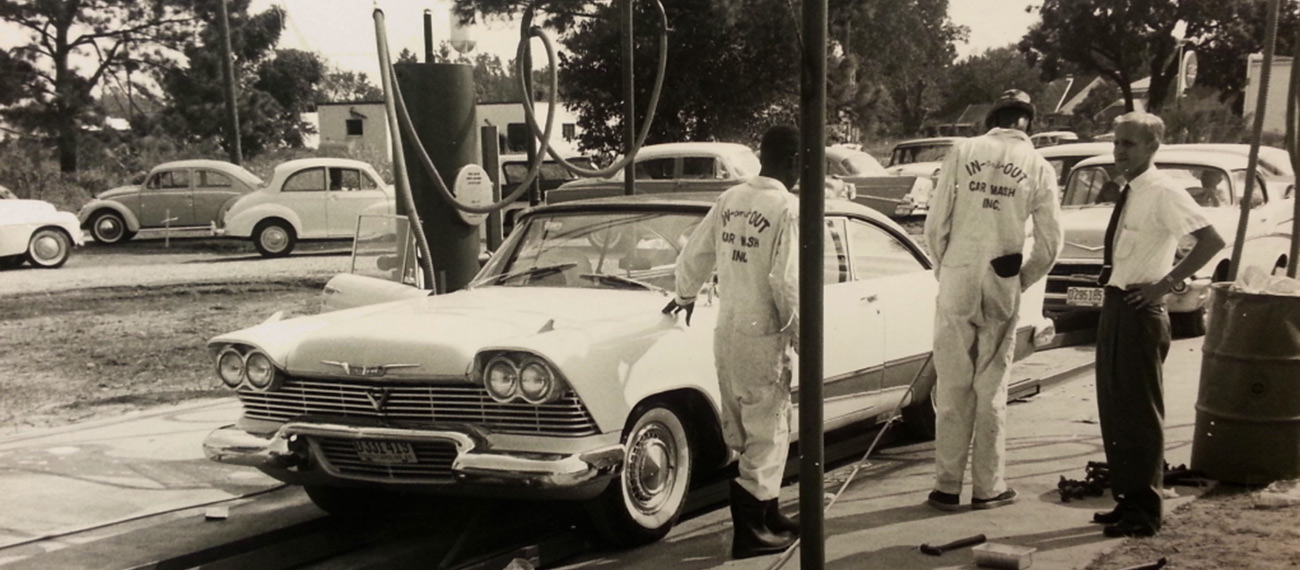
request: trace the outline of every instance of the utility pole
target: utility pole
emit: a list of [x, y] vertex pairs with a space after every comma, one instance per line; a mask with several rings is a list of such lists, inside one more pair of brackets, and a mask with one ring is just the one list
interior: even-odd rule
[[222, 62], [225, 103], [227, 119], [227, 137], [230, 162], [237, 165], [242, 165], [242, 153], [236, 100], [237, 92], [235, 81], [234, 70], [227, 5], [227, 0], [220, 0], [219, 22], [219, 31], [221, 36], [223, 53]]

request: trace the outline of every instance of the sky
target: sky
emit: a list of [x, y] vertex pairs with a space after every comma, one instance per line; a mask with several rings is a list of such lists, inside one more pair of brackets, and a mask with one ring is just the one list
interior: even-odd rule
[[[274, 4], [284, 7], [288, 15], [279, 47], [316, 51], [342, 69], [365, 72], [375, 84], [379, 84], [377, 47], [373, 9], [377, 5], [384, 10], [391, 56], [394, 60], [404, 47], [423, 57], [423, 11], [428, 8], [433, 15], [434, 46], [450, 38], [449, 0], [252, 0], [251, 11], [261, 11]], [[1041, 6], [1043, 0], [950, 0], [950, 17], [954, 23], [970, 28], [970, 43], [957, 46], [958, 56], [962, 58], [1016, 42], [1037, 19], [1037, 15], [1024, 12], [1027, 5]], [[476, 43], [475, 52], [486, 51], [498, 55], [504, 64], [513, 58], [518, 45], [518, 22], [493, 21], [478, 24], [469, 32]], [[541, 41], [533, 40], [535, 66], [540, 68], [546, 61]]]

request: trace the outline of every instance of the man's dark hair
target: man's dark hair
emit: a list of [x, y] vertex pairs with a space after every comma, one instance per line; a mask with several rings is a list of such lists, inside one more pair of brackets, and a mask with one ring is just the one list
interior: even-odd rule
[[1010, 128], [1015, 127], [1018, 120], [1023, 116], [1032, 122], [1033, 114], [1017, 108], [1004, 108], [997, 111], [989, 117], [989, 122], [992, 127], [1005, 128]]
[[797, 128], [789, 125], [778, 125], [769, 128], [764, 134], [760, 145], [760, 156], [762, 164], [766, 165], [770, 164], [776, 165], [792, 157], [799, 155], [801, 143], [801, 138]]

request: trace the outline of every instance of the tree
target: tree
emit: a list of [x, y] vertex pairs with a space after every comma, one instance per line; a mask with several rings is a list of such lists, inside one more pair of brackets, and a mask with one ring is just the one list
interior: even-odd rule
[[[1232, 100], [1239, 112], [1246, 85], [1246, 59], [1249, 54], [1263, 52], [1266, 33], [1267, 9], [1269, 4], [1268, 0], [1184, 0], [1182, 6], [1188, 23], [1186, 33], [1190, 49], [1196, 50], [1198, 65], [1196, 85], [1218, 90], [1224, 100]], [[1282, 2], [1274, 53], [1280, 56], [1290, 56], [1293, 52], [1297, 31], [1300, 27], [1300, 6], [1293, 2]], [[1274, 77], [1273, 82], [1287, 79]]]
[[1005, 47], [988, 50], [981, 54], [975, 55], [955, 64], [944, 74], [943, 85], [946, 96], [941, 112], [945, 115], [959, 112], [969, 105], [993, 103], [1005, 89], [1015, 88], [1026, 92], [1035, 103], [1039, 115], [1045, 115], [1053, 110], [1050, 105], [1056, 102], [1043, 99], [1046, 86], [1035, 69], [1029, 66], [1024, 57], [1012, 44]]
[[9, 52], [10, 57], [30, 65], [31, 74], [25, 77], [26, 97], [3, 113], [17, 125], [49, 136], [56, 141], [61, 172], [71, 172], [77, 169], [77, 147], [80, 125], [87, 121], [93, 111], [92, 91], [109, 75], [129, 64], [155, 65], [167, 59], [166, 50], [179, 46], [192, 21], [184, 0], [0, 0], [0, 19], [17, 25], [25, 32], [18, 45]]
[[[243, 151], [251, 157], [268, 148], [280, 146], [301, 147], [312, 127], [300, 119], [300, 114], [312, 108], [318, 84], [324, 76], [325, 67], [316, 54], [295, 50], [272, 51], [280, 36], [284, 19], [278, 6], [252, 16], [247, 11], [249, 0], [231, 0], [229, 6], [231, 38], [238, 92], [237, 111], [240, 117], [240, 141]], [[221, 50], [213, 48], [220, 42], [216, 23], [218, 0], [198, 0], [196, 12], [203, 26], [183, 50], [188, 66], [172, 65], [160, 71], [159, 82], [169, 100], [160, 120], [166, 129], [189, 140], [221, 140], [227, 150], [230, 145], [224, 129], [224, 93], [221, 81]]]
[[[473, 66], [476, 102], [481, 103], [508, 102], [520, 102], [521, 98], [515, 61], [511, 60], [507, 68], [496, 54], [480, 53], [474, 55], [473, 59], [464, 54], [456, 53], [454, 58], [450, 42], [444, 40], [434, 54], [434, 63], [454, 63]], [[534, 70], [533, 75], [534, 99], [544, 98], [549, 91], [548, 78], [544, 70]]]
[[366, 101], [374, 101], [382, 99], [383, 94], [380, 88], [371, 83], [367, 75], [363, 72], [346, 71], [332, 65], [325, 73], [314, 97], [317, 102]]

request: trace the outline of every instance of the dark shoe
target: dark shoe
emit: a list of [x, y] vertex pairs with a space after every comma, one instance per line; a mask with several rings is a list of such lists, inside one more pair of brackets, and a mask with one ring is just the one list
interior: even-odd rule
[[1109, 511], [1097, 511], [1092, 516], [1092, 522], [1097, 524], [1110, 525], [1120, 522], [1122, 518], [1122, 509], [1118, 506]]
[[1122, 518], [1119, 522], [1105, 526], [1103, 530], [1104, 535], [1108, 537], [1150, 537], [1155, 535], [1158, 530], [1158, 526], [1142, 520], [1142, 517], [1131, 516], [1127, 516]]
[[991, 509], [1011, 504], [1017, 501], [1018, 495], [1014, 489], [1009, 488], [995, 497], [984, 499], [972, 498], [972, 509]]
[[933, 490], [929, 495], [927, 499], [927, 504], [936, 509], [944, 511], [955, 511], [961, 509], [960, 498], [958, 494], [947, 493], [937, 490]]
[[779, 507], [779, 502], [776, 498], [766, 502], [765, 519], [767, 527], [771, 530], [778, 533], [787, 532], [797, 536], [800, 532], [800, 526], [797, 520], [787, 516], [782, 513]]
[[741, 559], [779, 553], [793, 545], [796, 540], [796, 535], [785, 532], [776, 532], [769, 528], [766, 521], [767, 517], [768, 502], [757, 499], [733, 480], [730, 487], [730, 508], [733, 521], [732, 559]]

